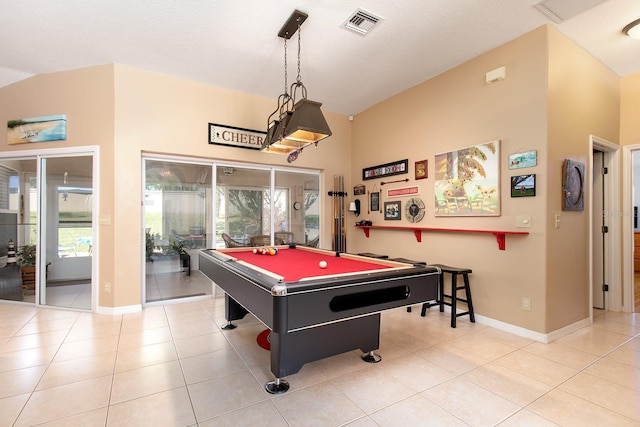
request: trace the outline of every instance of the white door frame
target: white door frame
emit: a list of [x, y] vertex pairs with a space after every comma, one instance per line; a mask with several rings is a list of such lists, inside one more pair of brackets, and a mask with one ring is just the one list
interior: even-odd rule
[[620, 146], [590, 134], [589, 143], [588, 187], [589, 243], [589, 302], [590, 318], [593, 319], [593, 287], [594, 283], [593, 272], [593, 244], [594, 240], [593, 231], [593, 196], [592, 187], [594, 169], [592, 153], [594, 149], [604, 153], [604, 165], [609, 170], [605, 182], [604, 191], [606, 195], [603, 208], [605, 213], [608, 217], [606, 222], [609, 230], [604, 240], [605, 257], [604, 255], [605, 281], [609, 286], [609, 291], [605, 300], [604, 309], [611, 311], [621, 311], [623, 305], [622, 296], [627, 294], [622, 287], [620, 264], [613, 261], [620, 259], [621, 216], [620, 203], [620, 187], [619, 158]]
[[622, 260], [623, 284], [622, 289], [623, 295], [621, 311], [628, 312], [633, 312], [634, 308], [634, 266], [633, 259], [634, 245], [633, 234], [634, 232], [633, 221], [633, 158], [632, 151], [640, 150], [640, 144], [623, 146], [622, 149], [622, 209]]

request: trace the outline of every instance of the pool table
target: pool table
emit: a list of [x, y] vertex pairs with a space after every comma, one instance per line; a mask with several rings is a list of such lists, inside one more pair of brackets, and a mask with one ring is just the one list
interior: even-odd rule
[[[225, 315], [228, 329], [234, 328], [232, 321], [241, 319], [249, 312], [270, 329], [271, 369], [276, 379], [266, 384], [266, 389], [271, 393], [284, 393], [288, 388], [288, 383], [281, 378], [298, 372], [305, 363], [357, 349], [364, 351], [363, 360], [376, 363], [381, 358], [373, 351], [379, 348], [380, 313], [385, 310], [435, 300], [437, 296], [439, 269], [421, 264], [414, 265], [313, 248], [291, 245], [278, 247], [277, 255], [256, 255], [251, 248], [208, 249], [199, 251], [199, 269], [225, 291]], [[324, 269], [319, 266], [322, 260], [328, 264]]]

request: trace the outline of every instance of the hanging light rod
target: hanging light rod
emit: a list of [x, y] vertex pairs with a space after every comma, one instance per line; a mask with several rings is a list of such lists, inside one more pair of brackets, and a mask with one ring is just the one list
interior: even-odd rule
[[289, 39], [295, 34], [298, 29], [304, 22], [307, 18], [309, 14], [296, 10], [294, 11], [286, 22], [280, 30], [278, 36], [282, 38]]

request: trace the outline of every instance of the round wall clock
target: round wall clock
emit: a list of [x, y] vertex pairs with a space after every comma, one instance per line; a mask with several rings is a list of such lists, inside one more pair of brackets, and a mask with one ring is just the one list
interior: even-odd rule
[[405, 214], [408, 221], [413, 223], [420, 222], [424, 218], [425, 212], [425, 206], [423, 202], [420, 198], [415, 197], [408, 200], [405, 205]]

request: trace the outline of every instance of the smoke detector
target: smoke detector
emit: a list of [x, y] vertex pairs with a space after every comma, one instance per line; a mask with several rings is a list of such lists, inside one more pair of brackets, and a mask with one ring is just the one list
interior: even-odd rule
[[346, 29], [357, 33], [364, 36], [374, 29], [380, 22], [384, 20], [383, 18], [379, 16], [358, 7], [354, 13], [349, 16], [342, 26]]

